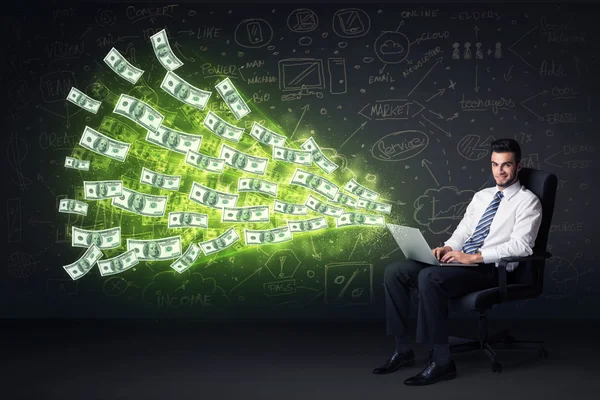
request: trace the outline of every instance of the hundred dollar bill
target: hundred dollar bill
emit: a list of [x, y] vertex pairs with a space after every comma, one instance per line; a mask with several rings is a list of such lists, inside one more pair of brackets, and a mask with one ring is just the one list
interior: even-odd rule
[[121, 77], [126, 80], [133, 84], [137, 83], [137, 82], [144, 72], [144, 71], [140, 69], [135, 67], [130, 63], [126, 60], [124, 56], [120, 54], [118, 50], [113, 47], [105, 57], [104, 62], [116, 73]]
[[229, 247], [239, 240], [240, 238], [238, 234], [235, 229], [232, 227], [226, 231], [222, 234], [216, 238], [211, 240], [199, 243], [199, 245], [205, 255], [209, 255], [220, 251], [225, 249]]
[[251, 223], [256, 222], [270, 222], [270, 217], [269, 206], [249, 206], [247, 207], [224, 207], [222, 210], [222, 217], [221, 222], [247, 222]]
[[286, 221], [289, 227], [291, 232], [303, 232], [314, 231], [326, 228], [328, 225], [325, 217], [319, 217], [311, 219], [305, 220]]
[[208, 156], [204, 154], [191, 150], [186, 153], [185, 163], [198, 169], [204, 171], [215, 173], [223, 173], [224, 169], [225, 162], [224, 160]]
[[127, 118], [146, 129], [155, 132], [159, 129], [164, 119], [163, 115], [146, 103], [134, 97], [125, 94], [121, 94], [113, 112]]
[[195, 182], [193, 182], [189, 197], [190, 200], [205, 206], [217, 209], [221, 209], [225, 207], [235, 207], [238, 199], [238, 195], [223, 192], [212, 189]]
[[260, 179], [250, 178], [238, 178], [238, 192], [256, 192], [276, 197], [278, 189], [278, 185], [275, 183]]
[[147, 168], [143, 167], [140, 179], [140, 183], [147, 184], [161, 189], [177, 191], [179, 188], [181, 180], [181, 176], [176, 176], [158, 173]]
[[160, 217], [164, 216], [168, 198], [168, 196], [157, 196], [145, 194], [123, 187], [121, 196], [112, 198], [111, 205], [124, 210], [140, 215], [150, 217]]
[[101, 200], [122, 195], [123, 183], [119, 180], [112, 181], [84, 181], [84, 198], [87, 200]]
[[276, 228], [267, 230], [244, 230], [245, 242], [247, 245], [256, 244], [275, 244], [290, 241], [293, 239], [292, 234], [289, 227], [280, 227]]
[[289, 203], [278, 200], [274, 200], [274, 212], [278, 212], [283, 214], [294, 215], [308, 215], [308, 209], [305, 205]]
[[68, 95], [67, 100], [72, 103], [87, 111], [92, 112], [90, 113], [96, 114], [102, 102], [91, 98], [76, 88], [72, 87]]
[[275, 146], [275, 145], [283, 147], [285, 145], [286, 137], [282, 135], [278, 134], [273, 131], [268, 129], [257, 122], [253, 122], [250, 134], [253, 138], [262, 143], [271, 146]]
[[264, 175], [268, 164], [268, 158], [256, 157], [239, 151], [225, 144], [224, 143], [221, 147], [220, 153], [218, 158], [224, 159], [226, 164], [231, 167], [242, 171], [260, 175]]
[[383, 213], [390, 214], [392, 206], [389, 204], [371, 201], [363, 199], [359, 199], [358, 202], [358, 207], [360, 208], [364, 208], [370, 211], [382, 212]]
[[88, 247], [91, 245], [95, 245], [100, 249], [112, 249], [120, 246], [121, 238], [121, 228], [119, 227], [112, 228], [101, 230], [87, 230], [72, 226], [72, 247]]
[[90, 160], [79, 160], [79, 159], [67, 156], [65, 160], [65, 167], [78, 170], [89, 171], [90, 164]]
[[127, 239], [127, 250], [134, 250], [137, 258], [141, 261], [153, 261], [173, 259], [180, 257], [182, 253], [181, 246], [181, 236], [174, 236], [165, 238], [147, 240]]
[[170, 265], [176, 272], [182, 273], [189, 269], [198, 258], [201, 252], [200, 248], [194, 244], [192, 242], [188, 247], [188, 248], [183, 255]]
[[283, 161], [296, 164], [307, 166], [312, 166], [312, 153], [308, 151], [300, 150], [295, 150], [290, 148], [286, 148], [277, 146], [273, 146], [272, 157], [274, 160]]
[[326, 197], [330, 200], [333, 200], [339, 191], [339, 187], [325, 178], [305, 171], [301, 169], [296, 169], [290, 183], [296, 185], [300, 186], [313, 191]]
[[237, 120], [241, 119], [241, 118], [250, 113], [250, 109], [242, 98], [238, 91], [229, 78], [226, 78], [215, 86], [220, 95], [226, 103], [234, 115]]
[[181, 228], [187, 228], [191, 227], [204, 228], [208, 228], [208, 218], [207, 214], [203, 214], [194, 212], [170, 212], [168, 219], [168, 229]]
[[350, 212], [348, 213], [343, 213], [340, 217], [336, 219], [336, 228], [339, 228], [349, 226], [376, 226], [385, 227], [385, 220], [383, 216], [379, 215], [374, 215], [364, 214], [356, 212]]
[[105, 276], [114, 275], [125, 271], [131, 268], [140, 263], [136, 255], [134, 250], [132, 249], [109, 259], [98, 261], [98, 267], [100, 271], [101, 276]]
[[235, 142], [239, 142], [242, 136], [244, 129], [233, 125], [228, 123], [211, 111], [209, 111], [203, 121], [203, 125], [209, 130], [213, 133], [222, 138], [228, 140]]
[[352, 179], [344, 186], [344, 190], [345, 190], [354, 194], [361, 198], [373, 201], [377, 199], [380, 195], [380, 194], [370, 190], [362, 185], [360, 185], [356, 180]]
[[344, 213], [344, 209], [339, 207], [335, 207], [321, 201], [315, 197], [311, 195], [309, 195], [305, 203], [306, 206], [312, 210], [327, 216], [338, 217]]
[[300, 146], [303, 150], [310, 151], [312, 154], [312, 159], [315, 164], [322, 170], [326, 173], [330, 174], [338, 168], [339, 166], [334, 163], [325, 156], [313, 137], [311, 137]]
[[333, 202], [339, 204], [344, 205], [348, 207], [356, 209], [358, 203], [356, 199], [351, 196], [340, 191], [335, 197], [332, 201]]
[[79, 279], [88, 273], [98, 260], [104, 256], [101, 250], [95, 245], [91, 245], [81, 257], [74, 263], [63, 266], [65, 270], [73, 280]]
[[187, 104], [200, 110], [204, 109], [212, 93], [212, 92], [199, 89], [191, 85], [173, 72], [168, 70], [160, 86], [165, 91], [175, 98]]
[[118, 161], [124, 162], [130, 147], [129, 143], [122, 142], [108, 137], [101, 133], [87, 126], [86, 126], [79, 143], [83, 147], [97, 154], [109, 157]]
[[66, 213], [77, 214], [85, 216], [87, 215], [88, 208], [88, 204], [84, 202], [76, 200], [70, 199], [61, 199], [59, 205], [59, 212]]
[[150, 37], [155, 54], [159, 61], [167, 71], [173, 71], [182, 66], [183, 62], [178, 59], [175, 55], [169, 44], [165, 28]]
[[167, 149], [186, 155], [189, 150], [198, 151], [203, 137], [200, 135], [193, 135], [160, 125], [156, 131], [152, 131], [148, 130], [146, 137], [146, 141]]

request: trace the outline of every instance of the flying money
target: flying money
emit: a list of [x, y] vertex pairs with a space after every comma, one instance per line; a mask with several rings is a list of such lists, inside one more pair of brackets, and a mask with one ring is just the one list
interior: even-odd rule
[[327, 158], [322, 151], [318, 145], [313, 137], [311, 137], [300, 146], [304, 150], [312, 152], [312, 159], [315, 164], [322, 170], [327, 174], [330, 174], [338, 168], [339, 166], [334, 163]]
[[336, 195], [334, 199], [330, 201], [339, 204], [344, 205], [348, 207], [356, 209], [358, 203], [356, 199], [351, 196], [340, 191], [336, 194]]
[[383, 213], [390, 214], [392, 206], [389, 204], [378, 202], [371, 201], [363, 199], [359, 199], [358, 202], [358, 207], [360, 208], [364, 208], [370, 211], [374, 211]]
[[158, 173], [147, 168], [143, 167], [140, 179], [140, 183], [146, 184], [162, 189], [175, 191], [179, 190], [181, 180], [181, 176], [176, 176]]
[[264, 180], [260, 179], [250, 178], [238, 178], [238, 192], [255, 192], [275, 197], [277, 194], [278, 188], [278, 184]]
[[174, 259], [180, 257], [182, 253], [181, 246], [181, 236], [175, 236], [166, 238], [145, 240], [131, 239], [127, 239], [127, 250], [134, 250], [137, 258], [141, 261], [156, 261]]
[[185, 163], [198, 169], [203, 171], [222, 174], [224, 170], [225, 160], [220, 159], [208, 156], [204, 154], [191, 150], [186, 153]]
[[89, 171], [90, 164], [90, 160], [79, 160], [79, 159], [67, 156], [65, 160], [65, 167], [73, 169], [85, 171]]
[[189, 269], [198, 258], [201, 252], [200, 248], [191, 242], [187, 249], [183, 255], [170, 265], [176, 272], [182, 273]]
[[165, 91], [178, 100], [200, 110], [204, 109], [212, 93], [212, 92], [199, 89], [191, 85], [171, 71], [168, 71], [165, 76], [160, 86]]
[[121, 94], [115, 107], [112, 112], [127, 118], [146, 129], [151, 131], [156, 132], [161, 125], [165, 117], [149, 105], [138, 99], [125, 94]]
[[306, 206], [312, 210], [327, 216], [337, 217], [341, 216], [344, 212], [344, 208], [335, 207], [321, 201], [315, 197], [311, 195], [309, 195], [305, 203]]
[[187, 154], [188, 150], [198, 151], [200, 147], [203, 136], [201, 135], [193, 135], [160, 125], [156, 132], [148, 130], [146, 137], [146, 141], [172, 151], [182, 154]]
[[237, 120], [241, 119], [241, 118], [250, 113], [250, 109], [242, 98], [238, 91], [230, 80], [229, 76], [215, 86], [218, 92], [234, 115]]
[[229, 247], [239, 240], [240, 238], [238, 234], [235, 229], [232, 227], [226, 231], [215, 239], [199, 243], [199, 245], [205, 255], [209, 255], [223, 250]]
[[203, 121], [203, 124], [207, 129], [221, 138], [235, 142], [239, 142], [242, 136], [244, 129], [233, 125], [228, 123], [211, 111], [209, 111]]
[[344, 191], [345, 190], [356, 195], [360, 198], [369, 200], [374, 201], [381, 195], [359, 184], [355, 179], [351, 179], [344, 187]]
[[105, 57], [104, 62], [118, 75], [129, 82], [133, 84], [137, 83], [137, 82], [144, 72], [144, 71], [140, 69], [135, 67], [125, 59], [126, 58], [122, 55], [113, 47]]
[[140, 263], [133, 249], [122, 253], [112, 258], [100, 261], [98, 261], [98, 267], [100, 271], [101, 276], [105, 276], [114, 275], [126, 271]]
[[256, 157], [239, 151], [225, 144], [222, 144], [218, 159], [224, 159], [226, 164], [231, 167], [246, 172], [260, 175], [264, 175], [268, 164], [268, 158]]
[[300, 186], [327, 197], [329, 200], [333, 200], [339, 191], [339, 187], [325, 178], [305, 171], [301, 169], [296, 169], [290, 182], [292, 184]]
[[140, 215], [150, 217], [160, 217], [164, 216], [168, 198], [168, 196], [155, 196], [142, 193], [123, 187], [121, 196], [112, 198], [111, 205], [124, 210]]
[[72, 87], [67, 97], [68, 101], [91, 113], [96, 114], [102, 102], [91, 98], [76, 88]]
[[345, 213], [336, 219], [336, 228], [351, 226], [372, 226], [385, 227], [385, 220], [383, 216], [379, 215], [372, 215], [353, 212]]
[[273, 131], [268, 129], [257, 122], [253, 122], [250, 134], [253, 138], [262, 143], [270, 146], [274, 146], [276, 145], [282, 147], [285, 145], [286, 137], [282, 135], [278, 134]]
[[270, 213], [269, 206], [249, 206], [247, 207], [224, 207], [222, 210], [222, 217], [221, 222], [240, 222], [245, 223], [266, 222], [270, 222]]
[[101, 133], [87, 126], [86, 126], [79, 143], [83, 147], [97, 154], [111, 158], [121, 162], [124, 162], [130, 147], [129, 143], [122, 142], [108, 137]]
[[208, 228], [208, 218], [207, 214], [203, 214], [194, 212], [180, 212], [170, 212], [168, 218], [168, 229], [181, 228]]
[[104, 256], [100, 249], [95, 245], [91, 245], [81, 257], [74, 263], [63, 266], [65, 270], [73, 280], [79, 279], [88, 273], [100, 258]]
[[92, 245], [96, 245], [100, 249], [104, 250], [119, 247], [121, 243], [121, 228], [119, 227], [112, 228], [101, 230], [87, 230], [72, 226], [72, 247], [88, 247]]
[[266, 245], [267, 244], [275, 244], [290, 241], [293, 239], [292, 234], [289, 227], [280, 227], [276, 228], [267, 230], [244, 230], [245, 242], [247, 245], [258, 244]]
[[274, 212], [278, 212], [283, 214], [294, 215], [308, 215], [308, 209], [305, 205], [289, 203], [278, 200], [274, 200]]
[[85, 216], [87, 215], [88, 208], [88, 204], [84, 202], [76, 200], [70, 199], [61, 199], [59, 204], [59, 208], [58, 212], [65, 213], [77, 214]]
[[309, 151], [298, 150], [276, 146], [273, 146], [272, 155], [272, 159], [305, 166], [312, 166], [312, 153]]
[[175, 55], [169, 44], [167, 34], [165, 28], [150, 37], [155, 54], [159, 61], [167, 71], [173, 71], [182, 66], [183, 62], [178, 59]]
[[301, 220], [287, 221], [287, 223], [291, 232], [306, 232], [319, 230], [328, 227], [327, 221], [326, 221], [325, 217], [319, 217], [311, 219], [305, 220]]
[[193, 182], [189, 197], [190, 200], [205, 206], [216, 209], [221, 209], [225, 207], [235, 207], [238, 199], [238, 195], [223, 192], [212, 189], [195, 182]]
[[123, 183], [119, 180], [112, 181], [84, 181], [84, 198], [87, 200], [101, 200], [122, 195]]

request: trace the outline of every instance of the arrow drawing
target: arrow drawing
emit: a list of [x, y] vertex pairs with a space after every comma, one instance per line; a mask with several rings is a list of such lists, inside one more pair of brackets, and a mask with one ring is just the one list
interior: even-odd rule
[[513, 67], [513, 65], [512, 64], [509, 68], [508, 72], [503, 74], [503, 77], [505, 81], [508, 81], [513, 78], [512, 77], [510, 74]]
[[433, 69], [437, 65], [442, 62], [443, 58], [443, 56], [438, 58], [435, 64], [433, 64], [433, 65], [421, 79], [412, 90], [408, 93], [407, 97], [411, 95], [413, 92], [421, 83], [429, 74]]
[[475, 34], [476, 39], [478, 39], [478, 37], [479, 29], [477, 25], [476, 24], [474, 28]]
[[301, 121], [302, 121], [303, 117], [308, 109], [309, 109], [309, 105], [307, 103], [306, 105], [302, 107], [303, 112], [298, 122], [295, 127], [293, 132], [290, 137], [290, 141], [293, 138]]
[[312, 245], [313, 252], [312, 257], [319, 261], [321, 260], [321, 254], [323, 253], [317, 253], [315, 248], [314, 241], [312, 235], [310, 237]]
[[438, 90], [439, 91], [424, 102], [428, 102], [439, 95], [440, 96], [444, 94], [446, 89], [442, 88]]
[[338, 149], [338, 150], [350, 140], [359, 130], [363, 129], [367, 122], [368, 121], [365, 121], [346, 139]]
[[478, 65], [476, 65], [475, 68], [475, 84], [474, 91], [477, 92], [479, 91], [480, 86], [478, 84]]
[[393, 253], [399, 250], [401, 248], [398, 248], [386, 254], [381, 256], [380, 258], [381, 260], [385, 259], [390, 258], [389, 256]]
[[448, 132], [443, 129], [437, 125], [435, 124], [430, 120], [423, 114], [422, 117], [424, 119], [432, 125], [441, 131], [445, 133], [448, 137], [452, 137], [450, 132]]
[[259, 267], [259, 268], [255, 270], [252, 274], [243, 280], [238, 284], [230, 290], [230, 293], [246, 281], [255, 275], [255, 274], [260, 273], [263, 267]]
[[536, 29], [539, 27], [536, 25], [530, 30], [522, 36], [514, 43], [510, 46], [509, 45], [508, 50], [515, 54], [518, 57], [526, 64], [530, 67], [534, 69], [533, 65], [532, 65], [528, 62], [520, 55], [514, 50], [512, 48], [516, 45], [524, 38], [527, 36]]
[[530, 112], [537, 117], [539, 121], [544, 121], [544, 118], [534, 112], [524, 104], [526, 102], [541, 95], [543, 95], [547, 94], [547, 90], [545, 90], [528, 98], [520, 102], [521, 105]]
[[350, 260], [356, 248], [359, 241], [360, 239], [361, 241], [363, 233], [360, 233], [356, 241], [351, 253], [350, 254], [348, 258], [348, 260]]
[[427, 169], [438, 186], [440, 186], [439, 183], [433, 174], [431, 170], [430, 170], [428, 165], [431, 165], [432, 163], [426, 159], [423, 159], [421, 165]]

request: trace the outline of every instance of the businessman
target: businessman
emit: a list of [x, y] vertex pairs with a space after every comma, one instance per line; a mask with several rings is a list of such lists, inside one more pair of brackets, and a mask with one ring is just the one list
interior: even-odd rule
[[[491, 166], [496, 186], [484, 189], [476, 193], [469, 204], [461, 221], [452, 235], [443, 245], [432, 250], [434, 255], [442, 262], [477, 263], [479, 267], [434, 266], [411, 260], [393, 262], [386, 267], [384, 281], [386, 312], [386, 335], [395, 337], [395, 349], [389, 359], [380, 367], [373, 370], [373, 374], [387, 374], [415, 364], [415, 354], [409, 343], [407, 333], [410, 299], [409, 292], [412, 287], [419, 290], [419, 302], [416, 338], [418, 343], [426, 343], [430, 345], [428, 365], [420, 373], [405, 380], [406, 385], [421, 386], [455, 378], [458, 372], [450, 354], [448, 339], [448, 299], [475, 291], [497, 286], [497, 268], [499, 259], [511, 256], [527, 256], [531, 254], [541, 222], [542, 208], [538, 197], [519, 183], [518, 174], [521, 168], [521, 152], [519, 144], [511, 139], [499, 139], [491, 143]], [[519, 263], [508, 263], [507, 271], [513, 271]]]

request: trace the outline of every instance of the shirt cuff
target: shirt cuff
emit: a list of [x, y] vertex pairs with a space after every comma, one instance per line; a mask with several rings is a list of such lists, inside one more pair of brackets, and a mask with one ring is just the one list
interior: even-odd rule
[[490, 248], [486, 249], [481, 249], [479, 250], [481, 254], [483, 259], [483, 263], [487, 264], [491, 263], [495, 263], [497, 262], [499, 258], [494, 248]]

